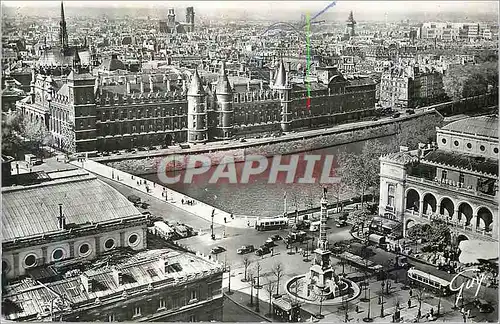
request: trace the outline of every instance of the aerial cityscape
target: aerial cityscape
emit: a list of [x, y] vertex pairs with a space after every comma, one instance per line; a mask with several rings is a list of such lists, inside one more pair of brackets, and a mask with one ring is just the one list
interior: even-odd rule
[[120, 322], [378, 322], [498, 322], [498, 148], [498, 2], [432, 1], [265, 1], [81, 1], [3, 1], [2, 6], [2, 154], [2, 321]]

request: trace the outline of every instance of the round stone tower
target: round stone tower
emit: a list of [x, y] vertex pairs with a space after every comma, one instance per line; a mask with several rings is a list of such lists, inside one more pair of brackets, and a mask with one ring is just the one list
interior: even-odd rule
[[188, 105], [188, 143], [199, 143], [208, 141], [207, 132], [207, 97], [202, 85], [200, 77], [196, 69], [191, 81], [187, 95]]

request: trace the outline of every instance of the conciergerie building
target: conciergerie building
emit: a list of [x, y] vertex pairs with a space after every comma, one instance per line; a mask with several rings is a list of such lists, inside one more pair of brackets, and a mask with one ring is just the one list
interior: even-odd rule
[[[181, 76], [169, 74], [119, 73], [125, 69], [124, 64], [114, 55], [91, 73], [91, 64], [79, 56], [79, 50], [68, 51], [66, 28], [60, 28], [60, 50], [65, 56], [64, 62], [57, 62], [57, 56], [48, 66], [41, 62], [33, 68], [30, 96], [16, 103], [16, 109], [30, 119], [43, 122], [52, 135], [56, 147], [69, 152], [88, 152], [121, 149], [155, 145], [169, 145], [173, 142], [203, 143], [208, 141], [227, 140], [252, 134], [277, 131], [287, 132], [304, 128], [329, 126], [354, 120], [374, 114], [376, 83], [368, 77], [345, 77], [334, 67], [316, 67], [317, 76], [307, 85], [303, 83], [291, 83], [289, 74], [282, 61], [272, 76], [269, 84], [261, 82], [258, 90], [237, 92], [230, 82], [223, 61], [217, 80], [210, 81], [195, 69], [187, 70]], [[310, 107], [306, 106], [308, 85], [310, 89]], [[73, 54], [71, 59], [66, 58], [66, 53]], [[61, 26], [65, 26], [63, 15]]]

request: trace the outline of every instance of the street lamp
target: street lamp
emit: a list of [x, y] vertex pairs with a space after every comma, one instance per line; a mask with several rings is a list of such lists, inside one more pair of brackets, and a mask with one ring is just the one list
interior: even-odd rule
[[381, 286], [382, 286], [381, 297], [381, 313], [380, 315], [383, 319], [384, 315], [384, 302], [383, 298], [384, 294], [384, 289], [385, 283], [386, 282], [382, 281]]
[[228, 269], [228, 294], [232, 294], [231, 289], [231, 267], [229, 264]]
[[257, 266], [257, 285], [256, 290], [257, 288], [256, 295], [256, 312], [260, 312], [259, 303], [259, 296], [260, 282], [259, 278], [260, 274], [260, 266]]
[[250, 295], [250, 306], [253, 307], [253, 292], [254, 280], [253, 275], [254, 274], [250, 273], [250, 280], [251, 284]]
[[211, 239], [214, 240], [215, 240], [214, 229], [214, 217], [215, 209], [212, 210], [211, 219]]

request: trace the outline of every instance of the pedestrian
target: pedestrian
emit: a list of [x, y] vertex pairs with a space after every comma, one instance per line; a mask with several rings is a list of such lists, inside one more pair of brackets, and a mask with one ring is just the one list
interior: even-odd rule
[[359, 307], [360, 306], [356, 305], [356, 313], [359, 313]]
[[181, 202], [183, 206], [184, 204], [184, 199], [181, 199]]
[[412, 289], [410, 289], [409, 292], [409, 296], [412, 297]]
[[408, 308], [411, 308], [411, 299], [408, 299]]
[[247, 221], [247, 226], [250, 227], [250, 223], [251, 222]]
[[226, 217], [224, 217], [224, 223], [227, 223]]
[[431, 317], [435, 316], [434, 315], [434, 311], [432, 307], [430, 310]]
[[231, 216], [231, 219], [234, 219], [234, 216], [231, 212], [230, 218]]

